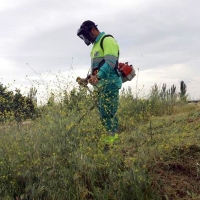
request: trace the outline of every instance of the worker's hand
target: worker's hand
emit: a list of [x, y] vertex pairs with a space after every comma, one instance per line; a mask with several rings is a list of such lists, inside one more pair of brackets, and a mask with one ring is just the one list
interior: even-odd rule
[[77, 81], [79, 85], [83, 86], [87, 86], [88, 82], [88, 79], [87, 78], [83, 78], [77, 77], [76, 81]]
[[94, 76], [95, 75], [91, 75], [89, 81], [90, 84], [95, 85], [97, 84], [99, 80], [96, 75]]

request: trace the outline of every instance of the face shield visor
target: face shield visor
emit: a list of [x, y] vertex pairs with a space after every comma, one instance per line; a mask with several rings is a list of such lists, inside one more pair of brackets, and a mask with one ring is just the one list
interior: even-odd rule
[[85, 43], [87, 45], [91, 45], [89, 44], [94, 43], [95, 39], [91, 34], [91, 32], [90, 32], [93, 26], [85, 26], [83, 25], [78, 29], [77, 34]]
[[88, 47], [92, 42], [87, 38], [90, 38], [86, 36], [88, 35], [81, 27], [79, 30], [78, 28], [77, 34], [85, 43]]

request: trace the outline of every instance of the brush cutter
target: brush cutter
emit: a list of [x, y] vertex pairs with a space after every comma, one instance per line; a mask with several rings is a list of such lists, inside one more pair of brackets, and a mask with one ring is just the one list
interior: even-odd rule
[[[75, 123], [69, 128], [68, 133], [69, 133], [75, 129], [73, 128], [77, 128], [75, 127], [81, 123], [81, 122], [85, 117], [86, 116], [97, 106], [97, 103], [94, 97], [96, 96], [93, 96], [94, 100], [94, 104], [92, 104], [86, 112], [81, 116], [79, 118], [76, 123]], [[88, 84], [88, 79], [91, 77], [87, 76], [87, 78], [83, 79], [79, 77], [77, 77], [76, 82], [81, 86], [87, 89], [90, 93], [91, 95], [92, 93], [93, 92], [89, 89]], [[67, 129], [67, 126], [66, 127]]]

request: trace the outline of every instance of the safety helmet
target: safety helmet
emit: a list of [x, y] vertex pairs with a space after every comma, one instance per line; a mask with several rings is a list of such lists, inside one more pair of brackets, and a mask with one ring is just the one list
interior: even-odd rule
[[89, 20], [85, 21], [84, 21], [80, 27], [77, 32], [77, 35], [84, 41], [86, 45], [89, 45], [95, 41], [93, 40], [95, 39], [91, 38], [90, 33], [91, 28], [95, 27], [96, 29], [97, 25], [92, 21]]

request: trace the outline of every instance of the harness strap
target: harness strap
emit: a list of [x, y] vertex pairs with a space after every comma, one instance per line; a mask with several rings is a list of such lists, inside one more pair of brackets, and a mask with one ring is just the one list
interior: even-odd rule
[[[114, 38], [112, 35], [108, 34], [106, 35], [105, 35], [101, 38], [100, 45], [101, 48], [104, 52], [103, 43], [103, 42], [106, 37], [110, 37]], [[119, 77], [120, 77], [120, 76], [117, 69], [118, 69], [118, 61], [117, 59], [115, 67], [114, 68], [114, 69]], [[95, 70], [99, 69], [105, 62], [104, 58], [99, 64], [97, 68], [95, 68]], [[119, 50], [118, 52], [118, 58], [119, 56]]]

